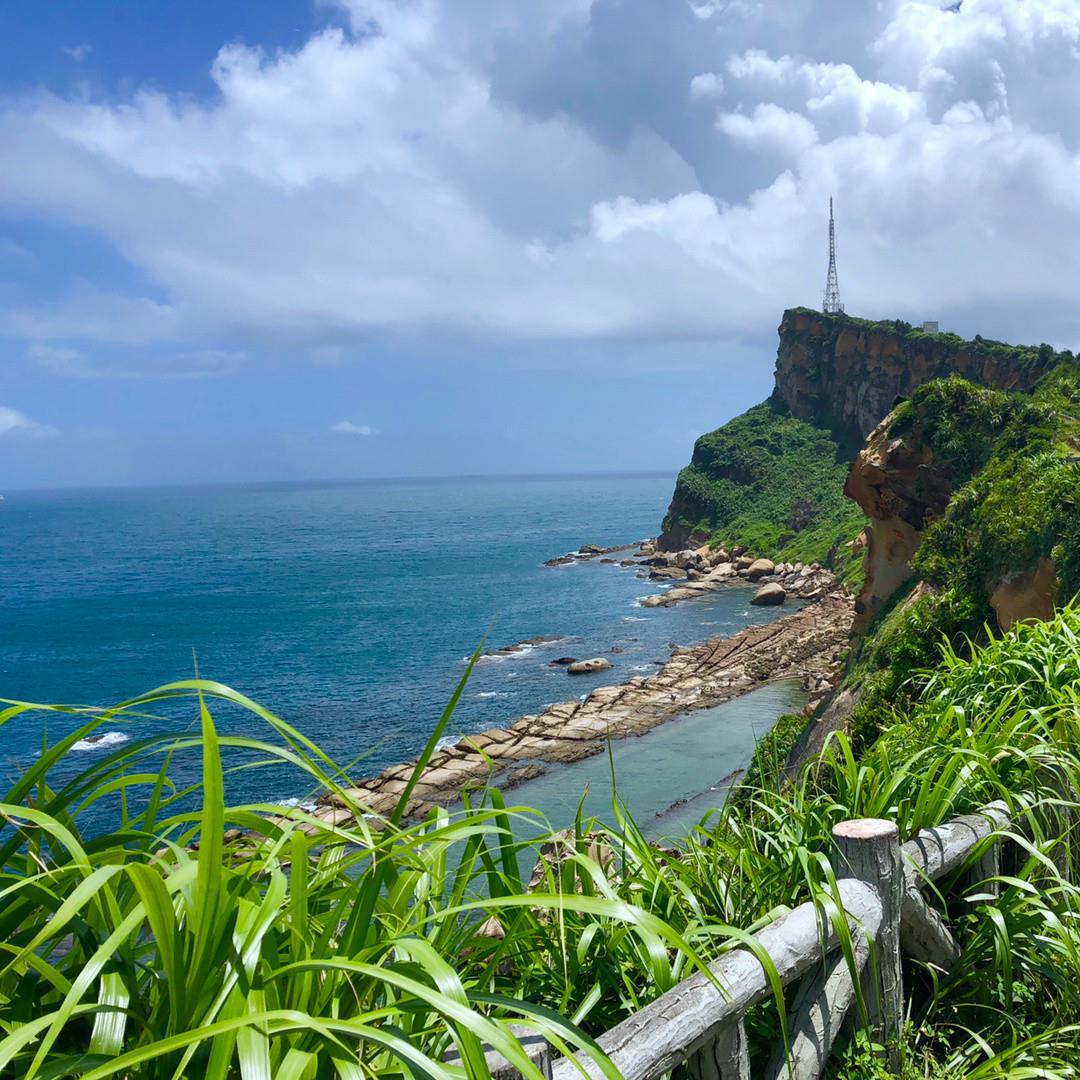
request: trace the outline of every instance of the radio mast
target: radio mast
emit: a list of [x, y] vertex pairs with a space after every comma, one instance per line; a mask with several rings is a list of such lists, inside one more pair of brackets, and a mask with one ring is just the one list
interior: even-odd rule
[[844, 314], [844, 307], [840, 300], [835, 257], [835, 229], [833, 213], [833, 201], [830, 196], [829, 205], [829, 257], [827, 279], [824, 295], [822, 311], [828, 314]]

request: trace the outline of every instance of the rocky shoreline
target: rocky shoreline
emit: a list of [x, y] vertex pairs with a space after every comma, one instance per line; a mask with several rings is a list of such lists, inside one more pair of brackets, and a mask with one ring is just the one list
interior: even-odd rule
[[554, 567], [594, 560], [611, 563], [617, 560], [605, 556], [638, 548], [633, 556], [619, 560], [620, 567], [638, 567], [638, 576], [654, 581], [679, 582], [677, 586], [645, 598], [640, 603], [645, 607], [670, 606], [732, 584], [750, 582], [758, 585], [758, 591], [750, 602], [759, 605], [780, 605], [788, 599], [816, 600], [825, 595], [835, 584], [832, 574], [817, 563], [774, 563], [771, 559], [754, 557], [744, 546], [736, 546], [730, 552], [720, 547], [705, 546], [668, 553], [659, 549], [657, 540], [647, 540], [639, 543], [605, 548], [592, 544], [584, 544], [576, 551], [548, 560], [544, 565]]
[[[434, 804], [446, 805], [457, 801], [465, 790], [490, 784], [505, 788], [539, 775], [549, 764], [570, 762], [601, 752], [607, 739], [640, 735], [686, 711], [716, 705], [775, 680], [800, 677], [811, 696], [808, 711], [818, 705], [834, 684], [852, 621], [852, 600], [846, 591], [832, 584], [803, 608], [770, 623], [748, 627], [727, 638], [714, 638], [693, 647], [673, 649], [671, 659], [653, 676], [632, 678], [619, 685], [596, 687], [582, 701], [575, 699], [554, 704], [539, 714], [523, 716], [507, 726], [468, 736], [434, 754], [415, 788], [406, 814], [421, 817]], [[346, 824], [357, 804], [378, 815], [394, 809], [414, 768], [413, 761], [387, 767], [379, 776], [357, 782], [343, 797], [333, 794], [323, 797], [314, 815], [333, 825]], [[784, 578], [774, 567], [771, 576]]]

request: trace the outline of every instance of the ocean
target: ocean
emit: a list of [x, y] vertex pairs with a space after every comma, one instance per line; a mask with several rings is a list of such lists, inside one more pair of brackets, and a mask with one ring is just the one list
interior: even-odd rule
[[[637, 600], [658, 588], [629, 569], [594, 561], [552, 568], [543, 562], [588, 542], [610, 547], [656, 534], [672, 489], [672, 476], [605, 476], [601, 477], [426, 480], [8, 493], [0, 508], [0, 697], [37, 702], [108, 705], [195, 672], [236, 688], [285, 718], [341, 763], [367, 755], [356, 771], [369, 774], [420, 750], [475, 648], [496, 649], [542, 634], [559, 638], [547, 645], [480, 661], [452, 721], [452, 736], [486, 729], [603, 685], [655, 671], [674, 644], [688, 644], [777, 617], [776, 609], [750, 607], [750, 588], [736, 587], [669, 609], [640, 607]], [[740, 710], [755, 717], [734, 748], [705, 746], [706, 773], [719, 779], [736, 757], [746, 758], [774, 715], [797, 703], [793, 690]], [[281, 770], [253, 770], [229, 776], [230, 797], [249, 801], [294, 798], [303, 794]], [[15, 774], [39, 751], [42, 720], [35, 715], [6, 728], [0, 759], [5, 774]], [[180, 730], [195, 723], [195, 709], [188, 707], [114, 731], [110, 744], [140, 732]], [[572, 676], [549, 662], [560, 655], [606, 656], [614, 667], [595, 676]], [[266, 736], [266, 729], [251, 714], [225, 710], [215, 714], [225, 733]], [[53, 739], [71, 728], [74, 721], [53, 715], [48, 724]], [[740, 728], [738, 703], [727, 707], [727, 725]], [[656, 732], [640, 743], [657, 747], [674, 736]]]

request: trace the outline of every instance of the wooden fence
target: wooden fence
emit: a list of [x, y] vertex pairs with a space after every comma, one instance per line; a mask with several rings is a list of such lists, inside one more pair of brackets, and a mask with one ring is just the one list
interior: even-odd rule
[[[892, 1068], [896, 1067], [904, 1011], [901, 966], [902, 952], [947, 972], [960, 953], [950, 931], [922, 893], [926, 885], [953, 872], [978, 853], [972, 872], [980, 881], [997, 875], [1000, 844], [995, 835], [1012, 822], [1005, 803], [993, 803], [979, 812], [924, 831], [901, 846], [896, 824], [878, 819], [849, 820], [834, 827], [833, 867], [838, 878], [839, 900], [850, 931], [851, 949], [845, 951], [833, 925], [813, 902], [805, 903], [754, 935], [758, 949], [768, 955], [785, 988], [800, 985], [784, 997], [790, 1002], [787, 1050], [778, 1030], [776, 1050], [765, 1074], [771, 1080], [819, 1078], [845, 1018], [858, 999], [853, 968]], [[750, 1080], [749, 1057], [743, 1020], [747, 1009], [774, 994], [766, 969], [748, 947], [729, 951], [709, 967], [715, 981], [699, 971], [600, 1037], [598, 1042], [625, 1080], [655, 1080], [685, 1061], [694, 1080]], [[535, 1038], [525, 1041], [530, 1056], [552, 1080], [601, 1076], [598, 1067], [582, 1053], [576, 1060], [553, 1059], [545, 1043]], [[493, 1074], [502, 1079], [519, 1075], [493, 1056]]]

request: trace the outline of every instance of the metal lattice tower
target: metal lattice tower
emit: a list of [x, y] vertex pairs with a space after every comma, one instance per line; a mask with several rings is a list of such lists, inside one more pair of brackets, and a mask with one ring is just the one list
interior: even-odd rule
[[835, 229], [833, 213], [833, 201], [830, 196], [829, 207], [829, 258], [827, 278], [822, 307], [823, 312], [830, 314], [844, 313], [844, 307], [840, 300], [835, 257]]

